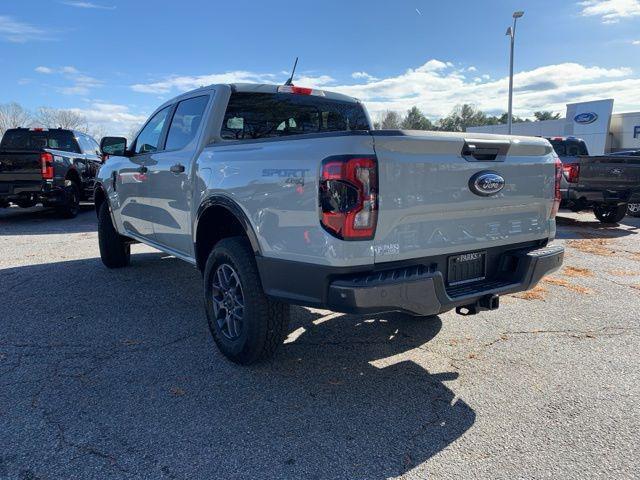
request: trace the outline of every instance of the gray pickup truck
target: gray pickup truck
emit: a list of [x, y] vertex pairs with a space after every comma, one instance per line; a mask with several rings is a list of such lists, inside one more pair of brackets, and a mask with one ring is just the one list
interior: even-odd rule
[[129, 147], [123, 137], [104, 137], [100, 145], [107, 159], [99, 172], [95, 194], [101, 258], [108, 268], [124, 267], [130, 262], [130, 244], [140, 241], [193, 264], [203, 273], [205, 307], [211, 332], [220, 350], [235, 363], [248, 364], [270, 357], [287, 334], [290, 303], [353, 313], [400, 311], [425, 317], [454, 309], [463, 316], [499, 307], [499, 296], [532, 288], [544, 275], [561, 267], [563, 248], [548, 244], [555, 236], [555, 217], [560, 201], [561, 164], [546, 139], [442, 132], [374, 130], [362, 103], [344, 95], [288, 85], [223, 84], [198, 89], [168, 101], [153, 113]]

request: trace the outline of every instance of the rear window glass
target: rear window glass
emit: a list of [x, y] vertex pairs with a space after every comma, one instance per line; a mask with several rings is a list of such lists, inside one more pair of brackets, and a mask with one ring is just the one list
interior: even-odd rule
[[223, 122], [221, 137], [226, 140], [240, 140], [270, 138], [304, 134], [361, 130], [369, 130], [369, 123], [363, 107], [360, 103], [328, 99], [323, 97], [291, 94], [285, 93], [279, 94], [240, 92], [232, 94]]
[[584, 155], [588, 155], [587, 149], [585, 143], [581, 142], [557, 141], [552, 141], [551, 143], [556, 153], [559, 157], [572, 156]]
[[79, 153], [79, 149], [72, 132], [67, 130], [32, 131], [27, 129], [18, 129], [16, 130], [7, 130], [4, 135], [0, 144], [0, 148], [8, 150], [23, 150], [30, 151], [43, 149], [47, 148], [70, 152]]

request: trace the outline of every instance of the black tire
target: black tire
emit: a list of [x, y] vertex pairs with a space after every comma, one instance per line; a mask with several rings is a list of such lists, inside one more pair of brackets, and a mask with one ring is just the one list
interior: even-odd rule
[[116, 230], [113, 224], [107, 203], [105, 201], [100, 208], [98, 218], [98, 235], [100, 255], [103, 263], [107, 268], [121, 268], [130, 265], [130, 245], [127, 241], [127, 238], [119, 234]]
[[[205, 307], [210, 331], [220, 351], [231, 361], [243, 365], [249, 365], [271, 358], [285, 339], [290, 316], [289, 305], [269, 299], [264, 293], [259, 276], [253, 252], [247, 240], [242, 237], [231, 237], [219, 241], [212, 250], [206, 263], [204, 274]], [[225, 272], [233, 273], [226, 282], [219, 282], [221, 274], [224, 278]], [[225, 302], [231, 309], [227, 310], [224, 306]]]
[[626, 215], [627, 211], [627, 204], [621, 205], [595, 205], [593, 210], [596, 217], [601, 223], [609, 224], [613, 224], [617, 223], [623, 219]]
[[627, 214], [633, 217], [640, 217], [640, 203], [629, 203], [628, 206], [627, 210]]
[[69, 219], [74, 218], [78, 215], [80, 207], [80, 189], [74, 181], [69, 186], [65, 187], [64, 198], [64, 203], [56, 208], [57, 213], [63, 218], [67, 218]]

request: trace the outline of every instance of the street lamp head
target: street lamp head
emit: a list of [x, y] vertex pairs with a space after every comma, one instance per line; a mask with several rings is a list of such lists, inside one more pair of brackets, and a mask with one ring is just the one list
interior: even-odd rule
[[517, 11], [513, 13], [513, 19], [520, 18], [524, 15], [524, 11]]

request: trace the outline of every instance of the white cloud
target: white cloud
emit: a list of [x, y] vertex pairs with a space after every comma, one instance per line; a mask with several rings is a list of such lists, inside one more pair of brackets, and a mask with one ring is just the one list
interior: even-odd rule
[[[245, 71], [233, 71], [225, 73], [191, 76], [172, 76], [162, 80], [149, 83], [140, 83], [131, 85], [131, 89], [141, 93], [166, 94], [172, 92], [183, 92], [204, 86], [220, 83], [283, 83], [285, 79], [282, 78], [282, 74], [278, 75], [267, 73], [256, 73]], [[295, 76], [294, 81], [297, 84], [312, 87], [316, 87], [332, 83], [333, 79], [327, 75], [315, 76], [301, 74]], [[279, 82], [275, 80], [280, 78]]]
[[471, 66], [467, 68], [467, 71], [472, 72], [477, 72], [477, 68], [475, 66]]
[[368, 81], [372, 81], [377, 80], [377, 78], [363, 71], [359, 71], [357, 72], [353, 72], [351, 75], [352, 78], [357, 79], [363, 79]]
[[[493, 79], [487, 74], [467, 79], [461, 72], [469, 68], [453, 69], [450, 63], [432, 59], [415, 68], [411, 68], [399, 74], [375, 79], [366, 77], [364, 72], [357, 72], [351, 76], [356, 83], [338, 82], [328, 75], [296, 77], [295, 84], [344, 93], [363, 100], [373, 114], [387, 110], [405, 111], [413, 106], [420, 108], [424, 113], [432, 118], [438, 118], [448, 114], [457, 104], [472, 103], [490, 114], [506, 111], [508, 78]], [[530, 117], [537, 110], [564, 111], [565, 103], [602, 98], [615, 98], [615, 110], [631, 110], [640, 108], [640, 100], [636, 94], [640, 89], [640, 80], [629, 67], [605, 68], [574, 63], [563, 63], [544, 66], [515, 74], [514, 82], [514, 109], [517, 116]], [[134, 91], [159, 95], [172, 94], [214, 83], [252, 82], [283, 83], [288, 76], [284, 71], [275, 74], [239, 71], [196, 76], [174, 76], [156, 82], [135, 84], [131, 87]]]
[[147, 118], [146, 114], [140, 114], [132, 113], [127, 106], [98, 101], [90, 102], [88, 108], [72, 108], [68, 110], [85, 117], [92, 129], [101, 131], [107, 134], [127, 136], [133, 128], [139, 127]]
[[42, 40], [49, 39], [50, 37], [45, 30], [30, 24], [19, 21], [10, 16], [4, 15], [0, 15], [0, 37], [8, 41], [15, 43], [23, 43], [34, 40]]
[[[415, 105], [432, 118], [437, 118], [448, 114], [456, 104], [471, 103], [488, 112], [501, 112], [506, 110], [508, 82], [507, 77], [495, 80], [478, 77], [469, 81], [454, 71], [433, 69], [434, 62], [428, 62], [421, 67], [410, 69], [399, 75], [364, 84], [350, 85], [334, 85], [331, 89], [359, 98], [365, 102], [370, 111], [374, 113], [390, 109], [404, 111]], [[531, 116], [534, 110], [564, 110], [565, 104], [572, 101], [599, 98], [615, 98], [617, 108], [630, 109], [640, 107], [640, 101], [635, 93], [640, 87], [640, 78], [629, 78], [633, 72], [627, 68], [611, 68], [589, 67], [574, 63], [555, 64], [517, 73], [514, 78], [515, 95], [514, 100], [516, 113], [521, 116]]]
[[636, 40], [631, 42], [633, 46], [634, 45], [640, 45], [640, 40]]
[[34, 69], [37, 73], [48, 75], [59, 75], [67, 81], [71, 83], [71, 85], [57, 88], [60, 93], [67, 95], [79, 95], [84, 96], [89, 95], [92, 89], [102, 86], [103, 82], [100, 80], [82, 73], [74, 66], [51, 67], [43, 66], [39, 66]]
[[631, 17], [640, 16], [640, 0], [585, 0], [578, 3], [582, 8], [581, 14], [584, 16], [593, 16], [600, 17], [603, 23], [608, 24], [618, 23], [621, 20]]
[[90, 9], [94, 9], [113, 10], [117, 7], [111, 6], [101, 5], [86, 1], [67, 0], [59, 2], [65, 5], [79, 8]]

